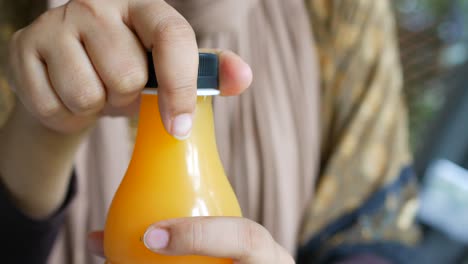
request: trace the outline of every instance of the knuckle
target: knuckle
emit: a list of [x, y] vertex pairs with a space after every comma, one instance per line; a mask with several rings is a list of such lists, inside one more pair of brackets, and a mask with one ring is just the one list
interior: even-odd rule
[[41, 102], [37, 103], [33, 106], [33, 110], [35, 111], [39, 118], [44, 119], [49, 119], [55, 116], [59, 115], [59, 114], [62, 110], [61, 106], [56, 102], [50, 102]]
[[195, 103], [196, 91], [195, 86], [190, 82], [186, 82], [188, 83], [183, 82], [169, 87], [167, 89], [161, 90], [161, 95], [164, 94], [164, 98], [168, 103], [168, 111], [174, 114], [182, 112], [192, 112], [195, 108]]
[[264, 249], [272, 239], [270, 234], [266, 231], [264, 227], [257, 223], [250, 221], [245, 220], [241, 223], [238, 229], [240, 233], [238, 235], [240, 239], [240, 244], [242, 245], [241, 252], [242, 256], [248, 257], [261, 251]]
[[189, 231], [190, 236], [188, 247], [189, 252], [196, 255], [199, 254], [204, 253], [202, 252], [203, 244], [203, 225], [201, 222], [197, 221], [193, 221], [193, 222], [189, 224], [190, 228], [190, 233]]
[[[69, 4], [73, 4], [78, 8], [83, 10], [89, 14], [94, 17], [100, 17], [100, 14], [98, 6], [97, 1], [93, 0], [74, 0]], [[64, 9], [64, 12], [68, 12], [68, 5], [67, 8]], [[66, 16], [66, 13], [63, 15]]]
[[56, 11], [53, 9], [45, 12], [38, 16], [31, 25], [31, 26], [35, 27], [36, 26], [46, 25], [46, 24], [50, 23], [50, 21], [54, 19]]
[[194, 78], [188, 78], [182, 79], [182, 78], [177, 80], [177, 82], [171, 83], [168, 84], [167, 91], [168, 96], [175, 96], [179, 97], [184, 94], [188, 95], [193, 94], [195, 93], [196, 85], [196, 79]]
[[27, 40], [25, 29], [21, 29], [21, 30], [16, 31], [11, 38], [9, 45], [9, 53], [12, 55], [16, 55], [27, 49], [29, 45], [30, 41]]
[[103, 92], [99, 89], [87, 89], [76, 93], [73, 97], [73, 99], [70, 105], [71, 110], [76, 113], [84, 113], [88, 112], [102, 108], [105, 102], [105, 98]]
[[131, 68], [133, 69], [126, 70], [121, 73], [114, 75], [119, 77], [115, 78], [111, 81], [111, 87], [109, 88], [119, 95], [125, 96], [128, 95], [132, 95], [141, 89], [145, 85], [146, 79], [146, 71], [137, 67]]
[[157, 24], [155, 31], [156, 31], [154, 35], [157, 41], [186, 41], [195, 40], [195, 35], [194, 31], [188, 22], [183, 18], [179, 16], [175, 15], [171, 15], [164, 18], [160, 20]]

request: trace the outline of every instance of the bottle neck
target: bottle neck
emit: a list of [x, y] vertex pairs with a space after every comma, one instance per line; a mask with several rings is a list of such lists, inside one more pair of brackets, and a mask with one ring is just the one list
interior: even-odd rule
[[143, 94], [141, 104], [139, 116], [139, 121], [134, 155], [139, 153], [139, 149], [145, 148], [145, 154], [149, 151], [158, 151], [162, 146], [166, 146], [169, 144], [174, 144], [179, 146], [184, 145], [191, 145], [195, 144], [204, 148], [216, 148], [213, 117], [212, 102], [212, 96], [199, 96], [197, 99], [196, 111], [194, 117], [194, 121], [192, 131], [189, 138], [183, 141], [179, 141], [168, 134], [164, 127], [160, 116], [158, 100], [158, 96], [153, 94]]

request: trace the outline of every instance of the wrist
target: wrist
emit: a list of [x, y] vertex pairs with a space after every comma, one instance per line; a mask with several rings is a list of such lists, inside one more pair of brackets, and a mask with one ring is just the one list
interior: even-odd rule
[[72, 134], [63, 134], [52, 130], [44, 126], [30, 114], [19, 101], [14, 108], [8, 120], [0, 130], [0, 174], [1, 180], [15, 205], [27, 215], [36, 218], [46, 217], [60, 206], [66, 194], [73, 164], [73, 158], [80, 141], [86, 135], [85, 131]]

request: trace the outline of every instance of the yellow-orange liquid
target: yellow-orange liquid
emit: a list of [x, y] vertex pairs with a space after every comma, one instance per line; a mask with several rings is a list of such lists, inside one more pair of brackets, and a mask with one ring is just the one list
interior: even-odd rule
[[215, 140], [211, 97], [198, 97], [193, 129], [190, 138], [184, 141], [178, 141], [168, 134], [163, 127], [158, 108], [158, 96], [145, 94], [142, 99], [138, 131], [134, 152], [127, 172], [114, 198], [108, 214], [105, 230], [104, 246], [108, 264], [231, 264], [232, 260], [198, 256], [164, 256], [153, 253], [144, 246], [142, 239], [145, 231], [151, 224], [161, 220], [184, 217], [197, 216], [241, 216], [241, 211], [235, 195], [225, 175], [217, 150]]

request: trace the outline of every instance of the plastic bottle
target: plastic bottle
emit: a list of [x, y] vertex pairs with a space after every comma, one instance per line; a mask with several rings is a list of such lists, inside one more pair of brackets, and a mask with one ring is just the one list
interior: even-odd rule
[[[175, 218], [197, 216], [241, 216], [241, 212], [237, 199], [225, 174], [218, 153], [215, 140], [212, 106], [212, 97], [207, 95], [216, 93], [218, 74], [218, 61], [216, 55], [200, 53], [199, 83], [199, 94], [205, 94], [198, 97], [193, 129], [188, 139], [180, 141], [169, 135], [163, 127], [158, 108], [158, 96], [152, 92], [142, 95], [142, 99], [136, 143], [130, 164], [110, 207], [105, 229], [104, 246], [108, 264], [232, 264], [232, 260], [198, 256], [164, 256], [155, 254], [145, 247], [142, 238], [147, 228], [157, 221]], [[151, 85], [158, 85], [153, 80]], [[154, 71], [150, 66], [150, 72]]]

